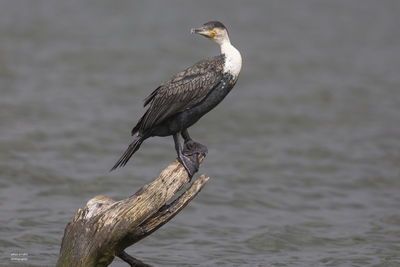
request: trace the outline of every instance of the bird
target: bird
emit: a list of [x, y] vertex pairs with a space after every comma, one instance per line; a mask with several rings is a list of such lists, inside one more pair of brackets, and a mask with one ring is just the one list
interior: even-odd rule
[[148, 107], [131, 132], [134, 139], [110, 171], [125, 166], [134, 153], [138, 150], [143, 142], [150, 137], [158, 136], [162, 137], [173, 136], [178, 161], [184, 166], [190, 178], [199, 170], [198, 154], [205, 155], [208, 151], [207, 147], [193, 140], [188, 133], [188, 128], [195, 124], [198, 120], [221, 102], [235, 85], [242, 67], [242, 58], [240, 52], [231, 43], [227, 28], [220, 21], [208, 21], [198, 28], [192, 28], [191, 33], [203, 36], [219, 45], [221, 50], [219, 55], [206, 58], [178, 73], [169, 80], [162, 83], [144, 100], [144, 107]]

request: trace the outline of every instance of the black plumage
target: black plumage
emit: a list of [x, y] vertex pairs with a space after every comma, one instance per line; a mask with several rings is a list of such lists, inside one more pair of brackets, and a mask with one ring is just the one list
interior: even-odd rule
[[[149, 107], [130, 133], [136, 137], [122, 156], [116, 163], [111, 170], [125, 165], [131, 157], [139, 148], [143, 141], [152, 136], [166, 136], [173, 135], [178, 158], [187, 170], [191, 177], [198, 168], [198, 160], [197, 153], [207, 153], [207, 147], [193, 141], [188, 134], [187, 129], [201, 118], [205, 114], [218, 104], [229, 92], [238, 79], [224, 69], [226, 58], [225, 54], [220, 55], [208, 58], [199, 62], [174, 76], [168, 81], [163, 83], [148, 96], [144, 101], [144, 105]], [[180, 134], [184, 139], [184, 146], [179, 142]], [[210, 29], [210, 22], [204, 26]]]
[[193, 107], [200, 103], [218, 84], [222, 80], [224, 56], [220, 55], [215, 57], [209, 58], [201, 61], [181, 72], [177, 74], [170, 80], [162, 84], [145, 99], [144, 106], [150, 106], [137, 124], [132, 130], [132, 135], [138, 132], [141, 135], [150, 134], [155, 125], [170, 117]]

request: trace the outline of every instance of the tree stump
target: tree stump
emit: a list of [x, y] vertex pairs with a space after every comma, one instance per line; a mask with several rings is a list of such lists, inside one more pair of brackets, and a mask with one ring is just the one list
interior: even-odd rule
[[[193, 199], [209, 179], [202, 175], [191, 184], [179, 197], [169, 204], [166, 203], [174, 196], [176, 192], [182, 189], [190, 182], [190, 178], [181, 163], [174, 161], [151, 183], [146, 185], [133, 195], [120, 201], [115, 201], [105, 196], [97, 196], [89, 200], [84, 208], [77, 211], [72, 222], [67, 224], [62, 242], [57, 266], [108, 266], [113, 260], [116, 255], [133, 266], [149, 266], [123, 252], [125, 249], [152, 233], [171, 219]], [[203, 155], [199, 157], [200, 163], [204, 159]]]

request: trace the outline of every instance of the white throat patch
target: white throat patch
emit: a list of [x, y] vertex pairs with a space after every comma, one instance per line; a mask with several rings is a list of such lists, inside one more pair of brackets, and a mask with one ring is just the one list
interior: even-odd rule
[[230, 43], [228, 38], [228, 40], [222, 43], [221, 46], [221, 53], [225, 55], [225, 59], [224, 72], [228, 72], [236, 78], [239, 74], [241, 70], [242, 64], [242, 58], [240, 52]]

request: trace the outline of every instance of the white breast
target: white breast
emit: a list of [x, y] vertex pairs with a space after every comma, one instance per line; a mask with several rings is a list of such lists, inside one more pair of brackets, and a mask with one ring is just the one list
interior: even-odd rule
[[240, 52], [233, 46], [232, 46], [230, 42], [226, 42], [221, 45], [221, 53], [225, 54], [225, 59], [224, 72], [228, 72], [234, 76], [236, 78], [239, 74], [241, 70], [242, 64], [242, 58]]

